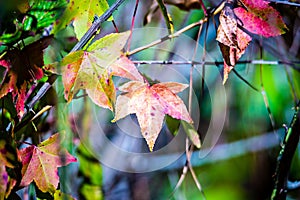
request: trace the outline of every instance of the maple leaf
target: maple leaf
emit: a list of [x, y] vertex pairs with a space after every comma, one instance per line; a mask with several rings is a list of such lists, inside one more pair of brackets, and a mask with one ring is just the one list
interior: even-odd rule
[[192, 120], [186, 108], [184, 102], [175, 94], [181, 91], [188, 87], [188, 85], [179, 83], [172, 82], [160, 83], [150, 86], [146, 83], [141, 82], [137, 81], [131, 81], [119, 87], [119, 90], [125, 92], [125, 93], [118, 96], [116, 103], [116, 108], [115, 117], [112, 122], [114, 122], [125, 117], [130, 114], [136, 114], [141, 130], [143, 136], [147, 142], [150, 151], [152, 151], [156, 140], [162, 127], [163, 121], [166, 114], [174, 118], [187, 121], [187, 122], [192, 123]]
[[220, 24], [218, 28], [217, 38], [224, 59], [223, 80], [224, 85], [228, 77], [229, 73], [235, 65], [238, 60], [244, 53], [248, 45], [252, 38], [239, 27], [242, 27], [251, 32], [266, 37], [276, 36], [284, 33], [286, 28], [286, 27], [279, 13], [275, 9], [268, 5], [268, 2], [261, 0], [254, 1], [250, 0], [241, 0], [243, 7], [234, 8], [232, 1], [227, 1], [220, 15]]
[[230, 4], [226, 4], [223, 10], [222, 10], [219, 18], [220, 24], [218, 28], [216, 41], [219, 41], [219, 45], [223, 56], [224, 61], [223, 76], [223, 85], [228, 78], [229, 73], [235, 65], [238, 60], [244, 53], [251, 40], [250, 36], [238, 27], [237, 19], [233, 10], [233, 6], [230, 6]]
[[18, 151], [18, 154], [22, 163], [22, 178], [20, 186], [25, 186], [29, 185], [33, 180], [39, 189], [43, 192], [49, 192], [54, 193], [58, 185], [59, 181], [58, 171], [57, 168], [68, 164], [72, 162], [76, 162], [76, 158], [69, 154], [65, 149], [61, 149], [60, 146], [59, 134], [54, 134], [49, 138], [41, 143], [37, 146], [33, 145], [22, 149]]
[[115, 33], [104, 37], [92, 44], [87, 51], [79, 51], [71, 53], [64, 58], [60, 64], [62, 67], [62, 71], [65, 99], [70, 102], [79, 89], [86, 89], [88, 95], [94, 103], [104, 108], [107, 108], [113, 111], [113, 105], [115, 101], [116, 95], [115, 89], [112, 78], [112, 75], [124, 77], [129, 79], [142, 81], [143, 77], [140, 75], [135, 66], [127, 57], [123, 56], [121, 51], [125, 45], [130, 33], [128, 31], [123, 33]]
[[235, 8], [234, 11], [236, 15], [242, 22], [244, 28], [253, 33], [267, 37], [277, 36], [283, 34], [287, 28], [280, 15], [279, 12], [269, 5], [268, 6], [269, 2], [262, 0], [258, 0], [254, 1], [250, 0], [241, 0], [245, 8], [241, 7]]
[[81, 38], [90, 27], [91, 26], [95, 16], [101, 16], [109, 7], [109, 6], [106, 0], [71, 0], [68, 5], [62, 17], [54, 23], [54, 27], [52, 33], [55, 33], [60, 30], [64, 28], [73, 20], [74, 30], [78, 40], [82, 39]]
[[45, 37], [24, 47], [24, 48], [20, 50], [15, 48], [8, 50], [0, 61], [0, 65], [6, 68], [5, 75], [1, 84], [0, 94], [0, 98], [1, 98], [11, 92], [14, 99], [17, 101], [16, 106], [17, 111], [20, 118], [22, 117], [24, 110], [24, 105], [25, 99], [28, 83], [38, 80], [43, 77], [43, 71], [40, 67], [44, 66], [43, 57], [43, 51], [50, 43], [52, 39], [52, 35], [48, 37]]

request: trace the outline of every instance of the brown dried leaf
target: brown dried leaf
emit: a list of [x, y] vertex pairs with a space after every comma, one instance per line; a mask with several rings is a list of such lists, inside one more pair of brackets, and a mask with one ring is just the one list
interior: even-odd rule
[[220, 24], [218, 28], [216, 41], [219, 41], [219, 45], [223, 56], [224, 61], [223, 78], [223, 85], [228, 78], [228, 74], [233, 68], [238, 60], [244, 53], [252, 38], [246, 33], [238, 27], [237, 20], [233, 11], [231, 7], [225, 6], [220, 15]]

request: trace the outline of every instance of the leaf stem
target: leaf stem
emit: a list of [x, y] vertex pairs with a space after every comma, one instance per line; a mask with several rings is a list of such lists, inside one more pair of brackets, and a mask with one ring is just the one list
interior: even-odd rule
[[132, 37], [132, 34], [134, 26], [136, 14], [139, 2], [139, 0], [136, 0], [135, 8], [133, 14], [132, 18], [131, 25], [130, 35], [128, 39], [127, 51], [131, 50], [130, 49]]

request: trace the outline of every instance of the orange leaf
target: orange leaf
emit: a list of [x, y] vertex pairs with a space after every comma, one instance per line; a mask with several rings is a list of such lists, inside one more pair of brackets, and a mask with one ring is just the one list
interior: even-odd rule
[[[104, 108], [107, 108], [113, 111], [113, 104], [115, 103], [116, 93], [112, 78], [112, 75], [119, 76], [133, 80], [143, 81], [143, 77], [139, 73], [135, 66], [127, 57], [123, 56], [121, 51], [124, 47], [129, 36], [129, 32], [125, 32], [123, 33], [116, 33], [108, 35], [95, 42], [89, 47], [87, 51], [79, 51], [71, 53], [64, 58], [60, 64], [62, 67], [63, 82], [65, 90], [65, 98], [69, 103], [75, 94], [81, 89], [86, 89], [88, 95], [94, 103]], [[48, 69], [52, 69], [54, 66], [47, 66]]]

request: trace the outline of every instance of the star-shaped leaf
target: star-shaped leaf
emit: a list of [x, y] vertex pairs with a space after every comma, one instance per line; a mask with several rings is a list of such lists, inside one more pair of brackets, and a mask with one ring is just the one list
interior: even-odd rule
[[115, 89], [112, 78], [113, 75], [127, 78], [133, 80], [138, 80], [142, 81], [143, 77], [139, 73], [134, 65], [127, 57], [123, 56], [121, 51], [125, 45], [129, 36], [129, 32], [122, 33], [117, 33], [108, 35], [92, 44], [86, 51], [80, 51], [74, 52], [66, 56], [60, 64], [62, 67], [62, 72], [65, 97], [69, 103], [75, 94], [81, 89], [86, 89], [87, 93], [94, 103], [104, 108], [107, 108], [113, 111], [113, 105], [115, 101], [116, 95]]
[[186, 108], [184, 102], [175, 94], [185, 89], [189, 85], [178, 83], [172, 82], [160, 83], [150, 86], [146, 83], [135, 81], [131, 81], [118, 88], [119, 90], [125, 92], [125, 93], [118, 96], [116, 103], [116, 108], [115, 117], [113, 121], [116, 121], [130, 114], [136, 114], [141, 130], [143, 136], [146, 140], [150, 151], [152, 151], [156, 140], [162, 127], [163, 121], [166, 114], [174, 118], [187, 121], [187, 122], [192, 123], [192, 120]]
[[20, 186], [25, 186], [29, 185], [33, 180], [39, 189], [43, 192], [47, 192], [54, 193], [54, 192], [58, 185], [59, 181], [58, 171], [57, 168], [68, 164], [76, 161], [76, 158], [71, 155], [65, 150], [61, 149], [60, 145], [59, 134], [55, 134], [46, 140], [41, 143], [37, 146], [33, 145], [22, 149], [18, 152], [20, 159], [22, 163], [22, 178]]

